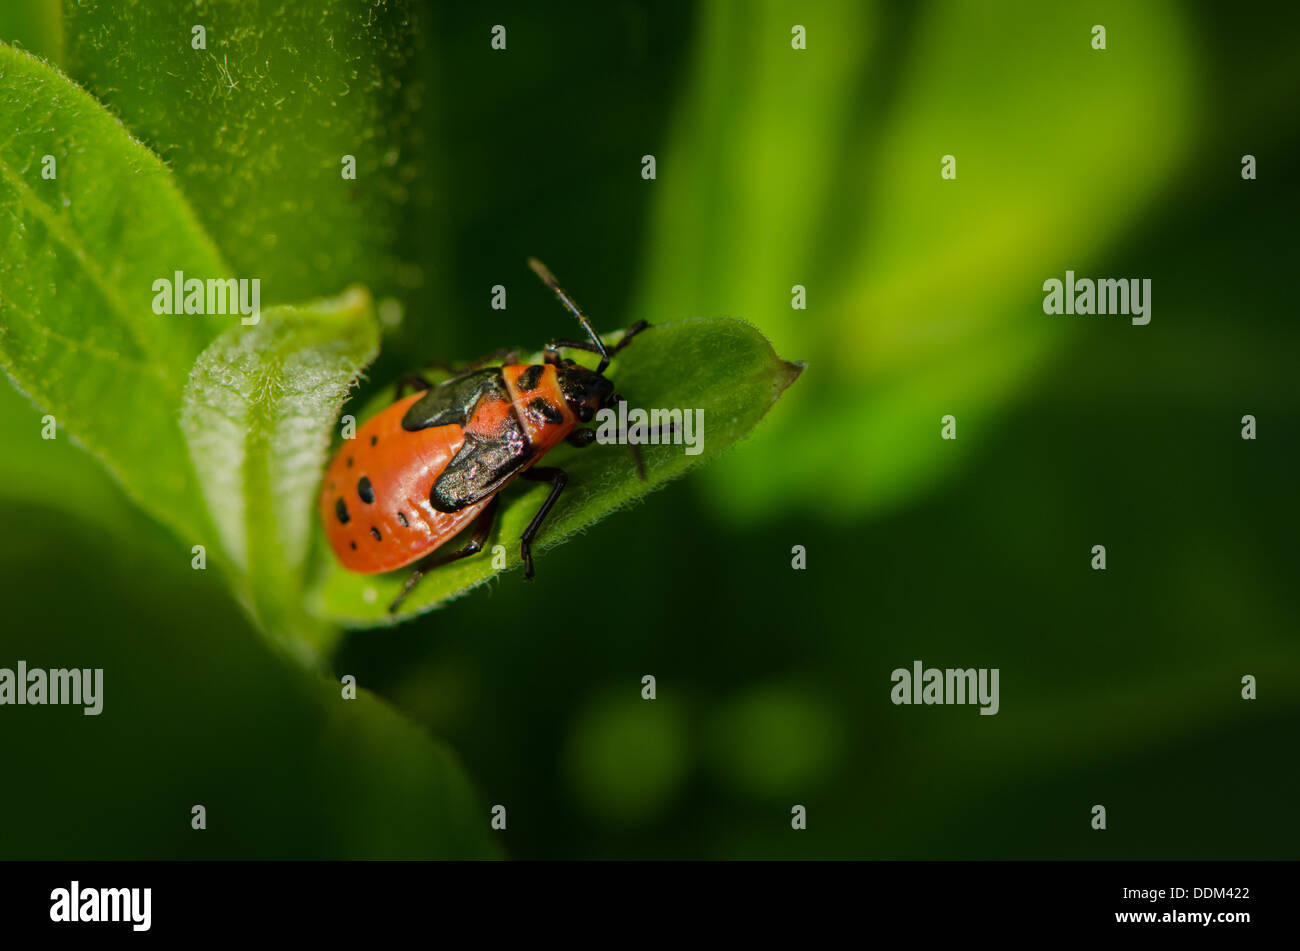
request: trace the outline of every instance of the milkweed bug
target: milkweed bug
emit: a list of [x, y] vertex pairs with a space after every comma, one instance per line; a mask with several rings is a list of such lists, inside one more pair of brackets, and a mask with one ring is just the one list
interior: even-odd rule
[[[590, 341], [553, 340], [546, 345], [542, 364], [522, 364], [512, 351], [495, 351], [437, 386], [415, 373], [398, 381], [396, 402], [363, 424], [327, 467], [318, 505], [328, 540], [345, 568], [363, 574], [389, 572], [420, 561], [389, 610], [394, 613], [424, 573], [437, 566], [481, 552], [490, 533], [503, 488], [516, 478], [551, 483], [551, 491], [520, 538], [525, 579], [534, 576], [531, 544], [568, 481], [563, 469], [533, 465], [560, 442], [583, 448], [595, 442], [596, 430], [577, 425], [591, 421], [599, 409], [619, 401], [612, 382], [603, 375], [612, 357], [650, 325], [641, 320], [627, 330], [617, 344], [607, 347], [582, 311], [541, 262], [530, 258], [528, 264], [581, 324]], [[558, 354], [559, 349], [574, 349], [599, 354], [599, 365], [594, 371]], [[472, 525], [472, 536], [460, 550], [431, 557], [446, 543]], [[645, 476], [638, 454], [638, 471]], [[407, 387], [417, 392], [404, 397]]]

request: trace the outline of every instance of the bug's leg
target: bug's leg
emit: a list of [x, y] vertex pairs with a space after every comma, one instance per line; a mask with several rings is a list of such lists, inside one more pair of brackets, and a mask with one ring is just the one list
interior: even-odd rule
[[[639, 444], [626, 443], [634, 459], [639, 479], [644, 482], [648, 480], [643, 457]], [[677, 430], [674, 424], [670, 423], [662, 429], [656, 427], [648, 431], [649, 437], [662, 443], [661, 435], [671, 437]], [[619, 434], [620, 438], [626, 438], [626, 432]]]
[[[650, 327], [647, 321], [641, 320], [628, 329], [618, 343], [608, 348], [603, 353], [594, 343], [587, 341], [563, 340], [551, 340], [544, 349], [549, 354], [560, 348], [574, 349], [594, 353], [601, 353], [606, 363], [624, 347], [638, 334]], [[547, 362], [554, 362], [548, 358]]]
[[[597, 430], [578, 428], [570, 432], [565, 441], [570, 445], [580, 448], [584, 448], [593, 444], [597, 437]], [[647, 474], [639, 445], [627, 443], [629, 450], [633, 456], [640, 481], [647, 481]], [[648, 431], [649, 438], [662, 442], [664, 436], [671, 438], [676, 432], [675, 424], [670, 424], [662, 428], [656, 427]], [[618, 434], [620, 438], [626, 438], [626, 432]]]
[[490, 533], [498, 507], [499, 496], [495, 496], [473, 522], [473, 533], [470, 539], [462, 549], [448, 554], [438, 553], [425, 560], [408, 578], [401, 592], [389, 607], [389, 613], [395, 613], [408, 595], [425, 573], [441, 566], [478, 553], [482, 550]]
[[618, 353], [623, 348], [638, 334], [652, 326], [645, 320], [641, 320], [630, 326], [616, 345], [610, 348], [608, 352], [611, 357]]
[[411, 573], [398, 596], [390, 605], [388, 609], [390, 614], [395, 614], [411, 591], [422, 577], [424, 573], [424, 569], [416, 567]]
[[522, 477], [531, 481], [548, 481], [552, 483], [552, 489], [548, 497], [536, 514], [521, 537], [521, 558], [524, 564], [524, 579], [532, 579], [534, 572], [531, 551], [531, 544], [547, 515], [567, 483], [567, 475], [563, 470], [553, 467], [535, 467], [523, 472]]
[[396, 400], [400, 400], [405, 394], [405, 390], [409, 387], [412, 392], [422, 392], [429, 389], [433, 386], [428, 380], [418, 373], [410, 373], [400, 378], [396, 385]]
[[581, 350], [587, 352], [598, 353], [600, 352], [595, 345], [587, 341], [557, 340], [552, 340], [545, 347], [545, 351], [553, 351], [561, 348]]

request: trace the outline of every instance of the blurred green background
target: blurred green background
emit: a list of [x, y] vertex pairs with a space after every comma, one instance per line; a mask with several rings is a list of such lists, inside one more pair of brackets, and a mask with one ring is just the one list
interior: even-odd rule
[[[545, 259], [603, 329], [703, 315], [742, 316], [809, 369], [752, 437], [727, 457], [544, 556], [530, 585], [514, 573], [409, 625], [348, 634], [328, 664], [362, 685], [366, 719], [338, 700], [338, 686], [266, 645], [209, 573], [189, 571], [189, 549], [127, 504], [100, 466], [65, 439], [40, 441], [40, 412], [0, 386], [1, 665], [106, 667], [105, 711], [1, 707], [0, 857], [411, 857], [494, 854], [520, 858], [1294, 858], [1300, 852], [1295, 468], [1297, 332], [1291, 291], [1296, 245], [1300, 12], [1280, 5], [953, 3], [344, 4], [361, 10], [351, 41], [383, 80], [370, 110], [342, 116], [327, 98], [284, 117], [275, 161], [256, 143], [260, 94], [254, 78], [219, 102], [197, 102], [182, 72], [171, 100], [135, 83], [122, 48], [185, 49], [191, 5], [160, 4], [173, 31], [131, 21], [132, 4], [18, 4], [0, 14], [0, 38], [54, 58], [165, 158], [229, 261], [263, 267], [263, 304], [334, 292], [359, 279], [403, 307], [357, 403], [416, 364], [569, 333], [567, 319], [522, 266], [528, 254]], [[1001, 668], [1001, 711], [891, 705], [889, 672], [918, 658], [930, 665]], [[1065, 273], [1153, 280], [1152, 322], [1044, 316], [1041, 284]], [[354, 139], [363, 170], [346, 206], [313, 196], [302, 170], [333, 163]], [[277, 58], [272, 41], [212, 28], [209, 49], [262, 56]], [[201, 14], [272, 25], [280, 4], [208, 3]], [[261, 170], [222, 190], [223, 163], [242, 158]], [[324, 57], [329, 31], [307, 31], [294, 55]], [[508, 831], [486, 832], [492, 803], [508, 805]], [[194, 146], [224, 121], [253, 131]], [[208, 831], [189, 830], [193, 802], [208, 804]], [[1107, 832], [1089, 829], [1092, 804], [1108, 807]], [[1108, 570], [1089, 570], [1092, 545], [1107, 545]], [[1257, 156], [1258, 181], [1241, 180], [1241, 155]], [[808, 807], [807, 831], [790, 830], [793, 804]], [[1240, 699], [1242, 675], [1258, 678], [1259, 700]], [[957, 442], [938, 438], [946, 413], [958, 418]], [[510, 290], [506, 312], [488, 306], [496, 283]], [[1245, 413], [1259, 419], [1258, 440], [1239, 438]], [[446, 777], [451, 758], [462, 762], [472, 787]], [[807, 286], [807, 310], [790, 308], [791, 285]], [[807, 570], [791, 570], [791, 546], [807, 547]], [[792, 25], [807, 27], [807, 50], [791, 50]], [[1092, 25], [1107, 26], [1107, 50], [1091, 49]], [[496, 23], [508, 27], [506, 51], [488, 45]], [[658, 699], [641, 700], [643, 675], [656, 676]], [[945, 154], [957, 157], [956, 181], [939, 178]], [[642, 155], [656, 155], [657, 179], [642, 180]]]

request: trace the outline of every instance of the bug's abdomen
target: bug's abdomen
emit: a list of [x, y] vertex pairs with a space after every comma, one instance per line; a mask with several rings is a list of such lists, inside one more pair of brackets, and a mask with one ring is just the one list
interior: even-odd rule
[[487, 499], [453, 513], [437, 511], [428, 502], [433, 484], [465, 441], [459, 425], [438, 426], [411, 432], [402, 428], [403, 414], [423, 394], [413, 394], [387, 408], [361, 426], [352, 440], [346, 440], [326, 470], [318, 506], [326, 534], [342, 565], [352, 571], [365, 574], [386, 572], [406, 566], [437, 549], [471, 523], [486, 504]]

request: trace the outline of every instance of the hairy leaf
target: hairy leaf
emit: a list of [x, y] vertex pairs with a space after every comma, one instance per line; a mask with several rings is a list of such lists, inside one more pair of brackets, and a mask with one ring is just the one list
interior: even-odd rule
[[185, 391], [181, 421], [204, 494], [224, 550], [263, 627], [277, 634], [296, 624], [295, 614], [311, 532], [312, 501], [329, 444], [329, 428], [355, 380], [378, 351], [378, 327], [369, 293], [355, 288], [337, 299], [269, 309], [255, 326], [234, 325], [199, 356]]
[[[325, 295], [353, 281], [388, 293], [399, 271], [397, 229], [403, 205], [428, 174], [414, 159], [415, 120], [426, 97], [423, 82], [406, 74], [407, 61], [419, 48], [419, 30], [407, 0], [339, 0], [305, 3], [258, 0], [196, 4], [190, 0], [67, 0], [68, 72], [115, 111], [135, 133], [169, 163], [221, 251], [241, 277], [262, 279], [267, 303], [288, 303]], [[344, 156], [355, 158], [355, 176], [344, 178]], [[415, 273], [402, 272], [408, 284], [419, 280]]]

